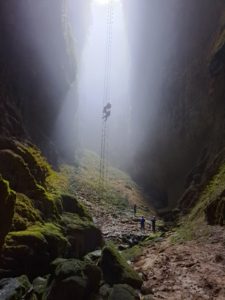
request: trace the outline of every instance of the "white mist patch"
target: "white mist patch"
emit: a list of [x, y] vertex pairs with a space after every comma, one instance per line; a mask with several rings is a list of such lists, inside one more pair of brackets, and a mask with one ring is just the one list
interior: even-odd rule
[[113, 2], [120, 2], [120, 0], [93, 0], [95, 4], [100, 5], [107, 5], [111, 3], [111, 2], [115, 3]]

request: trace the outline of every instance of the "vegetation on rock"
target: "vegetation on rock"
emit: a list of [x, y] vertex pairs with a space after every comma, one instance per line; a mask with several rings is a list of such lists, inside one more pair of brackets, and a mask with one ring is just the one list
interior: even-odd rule
[[103, 276], [105, 281], [110, 284], [115, 284], [122, 283], [127, 284], [135, 288], [140, 288], [142, 284], [142, 280], [136, 272], [128, 265], [126, 261], [117, 251], [115, 247], [111, 244], [106, 246], [103, 250], [101, 259], [99, 263], [100, 266], [103, 272]]
[[10, 230], [14, 213], [14, 209], [16, 200], [16, 196], [15, 192], [10, 189], [9, 184], [6, 180], [3, 179], [1, 175], [0, 176], [0, 250], [4, 242], [5, 237]]
[[71, 259], [69, 260], [57, 260], [51, 265], [53, 266], [52, 271], [51, 277], [49, 278], [48, 287], [43, 299], [50, 300], [62, 300], [60, 299], [71, 300], [76, 294], [76, 299], [82, 300], [83, 299], [89, 299], [90, 295], [98, 291], [101, 278], [101, 271], [96, 265], [81, 261], [79, 260]]
[[[95, 227], [89, 214], [82, 204], [79, 203], [74, 192], [70, 195], [69, 179], [65, 174], [55, 172], [38, 150], [30, 144], [24, 144], [6, 139], [0, 141], [0, 170], [9, 181], [9, 183], [1, 178], [0, 179], [1, 198], [3, 209], [1, 210], [2, 216], [0, 223], [2, 247], [5, 236], [6, 236], [4, 247], [2, 249], [0, 266], [3, 273], [7, 270], [10, 274], [19, 275], [25, 273], [32, 277], [47, 273], [51, 261], [58, 257], [80, 257], [97, 248], [102, 244], [102, 238], [100, 230]], [[62, 188], [58, 183], [64, 181], [69, 183]], [[10, 190], [9, 185], [10, 182], [17, 193]]]

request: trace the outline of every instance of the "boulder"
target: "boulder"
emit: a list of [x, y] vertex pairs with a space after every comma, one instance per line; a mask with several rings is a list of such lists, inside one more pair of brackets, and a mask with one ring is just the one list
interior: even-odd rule
[[17, 278], [11, 278], [1, 279], [0, 282], [0, 299], [3, 300], [18, 300], [25, 299], [24, 297], [29, 295], [30, 293], [30, 298], [27, 297], [26, 299], [31, 299], [32, 287], [27, 277], [27, 276], [24, 275]]
[[71, 257], [80, 258], [90, 252], [94, 251], [102, 245], [102, 234], [100, 229], [96, 228], [92, 221], [88, 218], [84, 217], [81, 217], [77, 214], [67, 213], [62, 214], [62, 225], [65, 229], [65, 233], [68, 240], [71, 245], [68, 255]]
[[116, 284], [118, 285], [114, 285], [112, 290], [110, 294], [108, 299], [111, 300], [136, 300], [140, 299], [138, 294], [133, 288], [128, 285], [124, 284]]
[[61, 195], [62, 206], [64, 211], [67, 212], [71, 213], [75, 213], [79, 215], [81, 217], [85, 217], [91, 220], [91, 218], [90, 216], [85, 209], [78, 201], [75, 197], [74, 197], [70, 195], [65, 194]]
[[41, 300], [44, 293], [46, 289], [47, 285], [47, 279], [42, 277], [38, 277], [34, 279], [32, 283], [33, 287], [33, 289], [38, 299], [38, 300], [40, 299]]
[[26, 143], [22, 143], [18, 141], [11, 138], [0, 137], [0, 150], [6, 150], [6, 149], [10, 150], [21, 157], [27, 165], [31, 173], [35, 178], [38, 183], [45, 186], [45, 182], [46, 178], [51, 171], [51, 167], [41, 153], [39, 149], [32, 144], [27, 142]]
[[37, 222], [41, 222], [43, 220], [42, 219], [40, 215], [40, 211], [35, 208], [34, 205], [33, 201], [25, 195], [23, 194], [17, 194], [16, 197], [15, 210], [13, 218], [12, 223], [11, 231], [19, 231], [27, 229], [30, 226]]
[[67, 260], [63, 259], [58, 259], [52, 263], [52, 273], [49, 279], [48, 286], [47, 290], [43, 298], [45, 300], [70, 300], [74, 298], [74, 295], [76, 295], [76, 300], [83, 300], [88, 299], [91, 294], [98, 291], [101, 278], [101, 271], [96, 265], [83, 261], [75, 259], [71, 259]]
[[0, 168], [2, 176], [9, 181], [11, 186], [16, 192], [25, 193], [25, 194], [28, 192], [36, 189], [36, 181], [32, 174], [31, 173], [28, 166], [22, 157], [11, 150], [5, 149], [7, 150], [0, 150]]
[[65, 255], [66, 250], [69, 245], [60, 228], [60, 227], [52, 223], [46, 223], [42, 225], [35, 225], [30, 227], [23, 231], [11, 232], [7, 235], [5, 244], [3, 248], [1, 259], [0, 267], [4, 269], [9, 269], [13, 270], [15, 275], [19, 274], [24, 273], [32, 277], [39, 276], [37, 275], [48, 273], [51, 261], [57, 257]]
[[95, 262], [99, 260], [102, 254], [102, 251], [100, 250], [96, 250], [94, 251], [89, 253], [83, 258], [86, 260], [90, 262]]
[[110, 295], [112, 291], [112, 287], [111, 286], [107, 284], [103, 284], [100, 288], [99, 290], [99, 294], [101, 298], [100, 299], [108, 300], [109, 299], [109, 295]]
[[141, 286], [143, 282], [141, 278], [139, 276], [127, 263], [125, 259], [121, 256], [113, 245], [107, 245], [103, 250], [101, 259], [98, 265], [102, 268], [104, 280], [108, 283], [112, 285], [115, 284], [127, 284], [135, 288], [139, 289]]

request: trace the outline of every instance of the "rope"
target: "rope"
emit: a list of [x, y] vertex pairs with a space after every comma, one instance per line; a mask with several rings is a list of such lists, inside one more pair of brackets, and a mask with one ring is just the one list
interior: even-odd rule
[[[105, 71], [104, 69], [105, 75], [104, 79], [103, 98], [103, 108], [107, 103], [111, 102], [111, 83], [110, 85], [111, 78], [112, 56], [111, 58], [112, 36], [113, 14], [113, 0], [110, 0], [109, 5], [108, 3], [107, 18], [106, 43], [106, 52]], [[108, 132], [107, 119], [103, 119], [102, 122], [101, 143], [100, 162], [100, 172], [99, 183], [100, 187], [104, 190], [105, 186], [105, 182], [107, 178], [108, 174]]]

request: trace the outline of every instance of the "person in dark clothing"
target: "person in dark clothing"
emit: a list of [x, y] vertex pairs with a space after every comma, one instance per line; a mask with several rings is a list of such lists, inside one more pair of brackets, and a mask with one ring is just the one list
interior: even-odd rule
[[134, 216], [136, 216], [137, 208], [137, 206], [138, 205], [134, 204], [134, 209], [133, 207], [134, 211]]
[[152, 230], [154, 234], [156, 231], [156, 218], [154, 215], [151, 220], [152, 226]]
[[103, 117], [103, 118], [106, 122], [108, 118], [111, 114], [111, 111], [107, 111]]
[[141, 231], [144, 231], [145, 229], [145, 219], [142, 215], [140, 222], [141, 227]]
[[108, 121], [107, 120], [111, 114], [111, 110], [112, 106], [110, 102], [109, 102], [104, 106], [103, 111], [103, 117], [104, 121]]
[[108, 101], [107, 105], [104, 106], [103, 110], [103, 114], [107, 114], [105, 113], [112, 108], [111, 102], [110, 104]]

